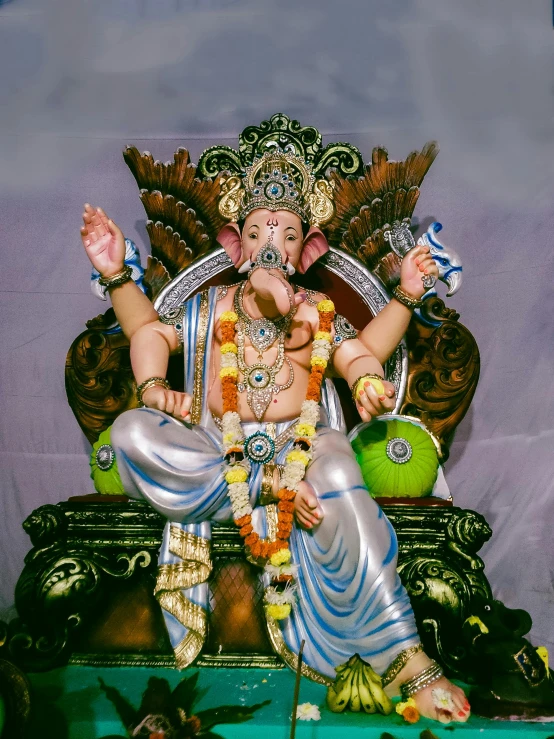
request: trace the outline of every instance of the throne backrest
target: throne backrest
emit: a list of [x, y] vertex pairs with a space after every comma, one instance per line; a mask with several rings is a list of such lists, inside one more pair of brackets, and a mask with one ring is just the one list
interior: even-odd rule
[[[238, 151], [225, 147], [211, 147], [204, 152], [197, 167], [191, 163], [186, 149], [177, 150], [173, 162], [162, 163], [130, 146], [123, 154], [137, 181], [148, 218], [147, 227], [152, 247], [143, 281], [157, 309], [164, 313], [207, 285], [236, 283], [239, 277], [221, 247], [213, 248], [219, 231], [225, 222], [218, 209], [218, 202], [229, 172], [235, 172], [270, 146], [291, 146], [313, 166], [315, 175], [328, 180], [334, 191], [335, 214], [323, 228], [331, 250], [301, 278], [303, 286], [321, 290], [334, 300], [338, 311], [360, 329], [385, 306], [399, 277], [400, 259], [391, 249], [384, 233], [396, 222], [410, 223], [423, 179], [438, 151], [433, 141], [400, 162], [389, 161], [386, 149], [374, 148], [371, 163], [364, 165], [360, 152], [348, 143], [330, 144], [323, 149], [320, 134], [314, 127], [304, 127], [279, 113], [258, 127], [250, 126], [240, 134]], [[396, 385], [398, 400], [396, 411], [419, 418], [438, 439], [445, 459], [454, 430], [468, 409], [478, 380], [479, 356], [473, 336], [458, 321], [458, 314], [447, 308], [435, 294], [425, 301], [419, 316], [413, 318], [405, 339], [388, 363], [385, 374]], [[66, 385], [69, 402], [83, 431], [92, 443], [124, 411], [136, 405], [135, 384], [130, 365], [128, 342], [115, 328], [112, 310], [88, 323], [88, 330], [79, 336], [69, 350], [66, 365]], [[346, 420], [354, 421], [354, 408], [348, 393], [341, 389]], [[179, 384], [179, 361], [170, 364], [170, 380]]]

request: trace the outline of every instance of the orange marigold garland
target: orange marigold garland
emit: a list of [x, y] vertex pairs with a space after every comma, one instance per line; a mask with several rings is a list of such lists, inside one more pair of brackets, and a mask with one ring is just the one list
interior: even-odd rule
[[306, 398], [302, 405], [300, 417], [295, 426], [296, 437], [291, 450], [287, 455], [285, 467], [280, 481], [281, 487], [277, 494], [278, 525], [276, 540], [261, 540], [252, 525], [252, 508], [250, 504], [248, 478], [250, 471], [250, 464], [244, 453], [244, 438], [238, 408], [238, 368], [235, 330], [238, 317], [234, 311], [225, 311], [220, 318], [222, 336], [220, 376], [222, 387], [223, 411], [222, 421], [223, 443], [226, 466], [225, 477], [232, 506], [234, 520], [253, 558], [265, 560], [265, 569], [271, 576], [274, 583], [288, 583], [283, 591], [271, 586], [266, 589], [265, 601], [268, 614], [277, 619], [286, 618], [290, 613], [294, 597], [294, 589], [291, 585], [295, 573], [288, 542], [293, 524], [294, 499], [300, 483], [312, 458], [312, 442], [320, 414], [321, 385], [332, 350], [331, 329], [334, 316], [334, 306], [331, 300], [322, 300], [317, 306], [319, 314], [319, 329], [314, 338], [310, 361], [310, 373]]

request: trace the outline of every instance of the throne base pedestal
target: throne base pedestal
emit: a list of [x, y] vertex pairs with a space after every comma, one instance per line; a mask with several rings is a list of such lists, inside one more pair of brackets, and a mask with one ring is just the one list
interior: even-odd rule
[[[11, 624], [4, 648], [11, 659], [30, 671], [45, 670], [61, 664], [173, 666], [174, 662], [162, 615], [153, 593], [158, 551], [165, 521], [145, 503], [93, 495], [39, 508], [23, 524], [35, 546], [27, 556], [25, 567], [16, 587], [16, 603], [21, 620]], [[460, 646], [461, 626], [475, 597], [492, 597], [478, 551], [492, 533], [481, 515], [435, 499], [405, 500], [380, 500], [397, 534], [399, 547], [398, 571], [410, 596], [426, 652], [440, 660], [451, 675], [465, 679], [468, 665], [464, 651]], [[257, 666], [275, 669], [283, 664], [272, 651], [265, 629], [263, 590], [257, 576], [259, 570], [245, 560], [241, 538], [234, 526], [213, 526], [212, 535], [211, 611], [208, 637], [197, 664], [224, 667]]]

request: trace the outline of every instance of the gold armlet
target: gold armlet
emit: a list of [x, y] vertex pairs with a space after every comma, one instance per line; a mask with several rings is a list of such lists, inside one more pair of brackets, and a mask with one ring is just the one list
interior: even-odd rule
[[164, 377], [151, 377], [146, 380], [137, 387], [136, 394], [137, 399], [140, 405], [144, 405], [142, 398], [143, 394], [150, 388], [157, 385], [161, 386], [168, 390], [172, 389], [169, 383]]
[[406, 293], [398, 284], [392, 292], [394, 298], [406, 307], [412, 310], [416, 308], [420, 308], [424, 302], [420, 299], [415, 298]]
[[118, 286], [130, 280], [132, 276], [132, 267], [127, 265], [121, 270], [121, 271], [110, 277], [105, 278], [100, 276], [99, 281], [100, 285], [109, 289], [110, 288]]

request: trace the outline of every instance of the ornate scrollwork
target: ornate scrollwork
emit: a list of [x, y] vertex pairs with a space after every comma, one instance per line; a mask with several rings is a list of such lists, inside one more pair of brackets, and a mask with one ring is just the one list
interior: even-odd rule
[[292, 120], [281, 112], [272, 116], [269, 121], [264, 121], [258, 126], [247, 126], [239, 136], [239, 150], [242, 161], [248, 164], [252, 164], [254, 158], [262, 156], [268, 148], [276, 145], [283, 149], [290, 145], [294, 146], [294, 151], [311, 164], [313, 165], [320, 152], [322, 141], [321, 135], [317, 129], [310, 126], [303, 128], [297, 120]]
[[[410, 371], [407, 390], [401, 412], [421, 419], [433, 434], [439, 439], [444, 460], [448, 454], [448, 445], [456, 427], [464, 416], [472, 400], [479, 377], [479, 352], [473, 335], [461, 324], [447, 317], [437, 327], [425, 325], [413, 319], [407, 333], [407, 340]], [[451, 315], [438, 298], [433, 301], [433, 316]]]
[[459, 318], [459, 313], [445, 305], [444, 301], [436, 296], [425, 299], [420, 310], [422, 317], [431, 323], [442, 322], [446, 320], [457, 321]]
[[239, 155], [235, 150], [228, 146], [221, 145], [210, 147], [204, 151], [198, 166], [198, 170], [201, 176], [207, 178], [215, 178], [220, 174], [227, 172], [236, 172], [241, 170], [241, 161]]
[[453, 616], [459, 618], [463, 611], [463, 603], [469, 601], [471, 594], [470, 588], [464, 575], [458, 568], [452, 566], [441, 558], [415, 554], [400, 563], [398, 569], [403, 583], [411, 599], [415, 611], [421, 612], [422, 605], [417, 601], [422, 601], [424, 605], [423, 610], [428, 613], [429, 602], [433, 602], [443, 608]]
[[31, 702], [31, 687], [28, 679], [22, 671], [9, 661], [0, 658], [0, 694], [3, 698], [2, 735], [9, 739], [23, 739], [26, 735], [25, 726], [30, 716]]
[[66, 361], [66, 389], [68, 400], [80, 426], [90, 442], [94, 443], [101, 432], [110, 426], [119, 414], [137, 405], [135, 393], [136, 385], [131, 368], [128, 341], [122, 333], [105, 333], [95, 330], [84, 332], [75, 340], [70, 348]]
[[46, 669], [63, 660], [68, 655], [71, 632], [82, 623], [93, 610], [93, 606], [102, 598], [107, 575], [112, 578], [128, 579], [138, 567], [145, 568], [152, 563], [152, 554], [146, 550], [140, 550], [133, 553], [122, 551], [99, 552], [87, 547], [73, 547], [62, 541], [53, 548], [32, 550], [26, 558], [26, 565], [17, 584], [15, 593], [16, 605], [21, 620], [10, 625], [6, 648], [16, 662], [33, 669]]
[[333, 168], [344, 177], [356, 177], [361, 175], [363, 171], [363, 160], [361, 154], [358, 149], [350, 144], [337, 142], [329, 144], [321, 153], [317, 164], [314, 168], [314, 174], [319, 175], [323, 175]]
[[198, 170], [202, 176], [214, 178], [227, 172], [236, 175], [242, 174], [246, 166], [251, 166], [256, 158], [261, 158], [268, 151], [276, 147], [296, 155], [313, 167], [314, 174], [324, 178], [331, 168], [335, 168], [338, 174], [343, 177], [361, 175], [363, 168], [363, 161], [359, 150], [349, 143], [333, 143], [322, 149], [322, 136], [315, 127], [302, 127], [299, 122], [280, 113], [271, 117], [270, 121], [264, 121], [258, 126], [247, 126], [239, 136], [239, 148], [238, 153], [226, 145], [211, 147], [204, 152], [199, 161]]

